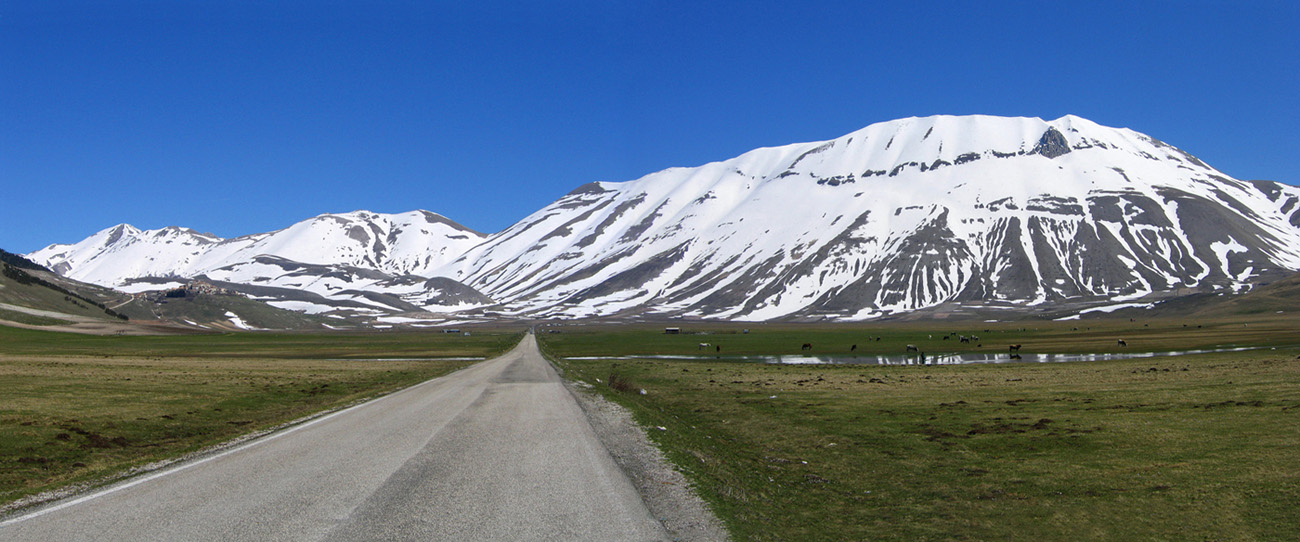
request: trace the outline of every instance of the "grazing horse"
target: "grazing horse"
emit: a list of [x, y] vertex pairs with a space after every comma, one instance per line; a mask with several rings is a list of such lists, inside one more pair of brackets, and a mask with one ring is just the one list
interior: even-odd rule
[[1123, 339], [1119, 339], [1117, 342], [1118, 346], [1125, 347], [1127, 346], [1127, 342]]
[[801, 346], [801, 350], [805, 351], [813, 349], [812, 348], [812, 344], [810, 343], [805, 343]]
[[697, 349], [698, 350], [702, 350], [711, 346], [710, 343], [699, 343]]
[[856, 351], [858, 347], [857, 344], [853, 344], [850, 349], [851, 352], [855, 352]]
[[1009, 346], [1009, 350], [1012, 352], [1018, 352], [1021, 348], [1022, 344], [1015, 344]]
[[906, 352], [919, 352], [919, 350], [917, 346], [911, 344], [907, 344], [909, 345], [906, 345]]

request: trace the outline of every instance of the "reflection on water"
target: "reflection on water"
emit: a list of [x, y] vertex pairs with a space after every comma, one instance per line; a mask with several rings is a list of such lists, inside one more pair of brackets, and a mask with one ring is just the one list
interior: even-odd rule
[[725, 356], [675, 355], [651, 355], [612, 357], [573, 358], [568, 359], [639, 359], [700, 360], [713, 359], [733, 361], [775, 364], [810, 365], [848, 364], [889, 365], [949, 365], [979, 363], [1042, 363], [1113, 360], [1179, 356], [1184, 355], [1255, 350], [1261, 347], [1238, 347], [1230, 348], [1159, 352], [1073, 354], [1037, 354], [1029, 353], [1019, 354], [997, 353], [950, 353], [929, 355], [913, 353], [901, 355], [792, 355], [771, 356], [751, 355]]
[[380, 362], [403, 361], [481, 361], [487, 359], [483, 357], [412, 357], [410, 358], [327, 358], [322, 361], [369, 361]]

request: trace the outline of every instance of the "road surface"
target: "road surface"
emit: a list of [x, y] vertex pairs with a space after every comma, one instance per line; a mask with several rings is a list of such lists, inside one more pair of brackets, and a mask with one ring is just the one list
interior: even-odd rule
[[353, 540], [668, 540], [668, 536], [596, 437], [584, 415], [551, 366], [541, 356], [531, 333], [509, 354], [221, 453], [0, 522], [0, 540], [133, 540], [286, 540], [334, 541]]

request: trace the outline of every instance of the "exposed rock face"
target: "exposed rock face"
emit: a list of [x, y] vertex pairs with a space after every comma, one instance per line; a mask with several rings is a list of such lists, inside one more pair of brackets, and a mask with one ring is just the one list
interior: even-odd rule
[[1049, 158], [1055, 158], [1071, 152], [1071, 148], [1068, 142], [1062, 134], [1054, 127], [1050, 127], [1042, 136], [1030, 154], [1037, 154]]

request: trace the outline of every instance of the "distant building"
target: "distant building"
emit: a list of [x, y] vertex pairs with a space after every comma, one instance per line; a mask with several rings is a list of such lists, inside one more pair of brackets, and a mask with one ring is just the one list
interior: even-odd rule
[[213, 295], [236, 296], [242, 294], [226, 288], [219, 287], [207, 282], [195, 280], [178, 287], [162, 291], [161, 296], [165, 298], [182, 298], [203, 295]]

